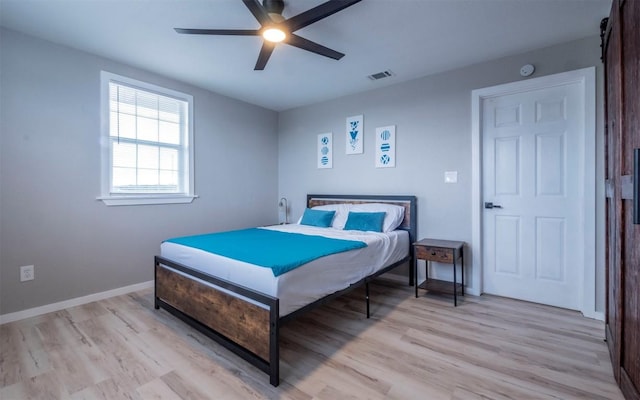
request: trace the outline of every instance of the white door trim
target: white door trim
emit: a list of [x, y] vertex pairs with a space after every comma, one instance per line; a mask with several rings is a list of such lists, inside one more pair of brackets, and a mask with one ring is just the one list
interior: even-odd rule
[[580, 83], [584, 91], [585, 107], [585, 131], [581, 141], [580, 156], [580, 163], [583, 167], [580, 174], [581, 200], [580, 222], [583, 234], [583, 251], [571, 254], [572, 259], [584, 267], [581, 276], [577, 277], [582, 288], [581, 311], [585, 316], [592, 318], [602, 318], [601, 313], [596, 312], [595, 302], [596, 290], [595, 280], [596, 212], [595, 202], [596, 190], [596, 147], [595, 142], [596, 130], [595, 66], [582, 69], [479, 89], [472, 91], [472, 232], [472, 243], [470, 244], [472, 256], [472, 278], [473, 286], [466, 288], [471, 295], [479, 295], [483, 293], [482, 270], [482, 181], [482, 139], [482, 101], [489, 98], [543, 88], [574, 83]]

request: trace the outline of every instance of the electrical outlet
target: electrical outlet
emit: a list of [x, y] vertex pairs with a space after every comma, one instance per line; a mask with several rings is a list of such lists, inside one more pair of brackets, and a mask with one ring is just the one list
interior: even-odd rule
[[22, 282], [27, 281], [34, 280], [35, 276], [34, 271], [34, 265], [29, 265], [25, 266], [21, 266], [20, 269], [20, 281]]

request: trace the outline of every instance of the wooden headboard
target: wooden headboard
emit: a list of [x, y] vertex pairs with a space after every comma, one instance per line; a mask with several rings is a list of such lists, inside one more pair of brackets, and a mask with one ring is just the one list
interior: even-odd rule
[[348, 203], [353, 204], [376, 203], [385, 203], [397, 205], [404, 207], [405, 211], [404, 220], [398, 228], [409, 232], [410, 238], [410, 243], [417, 241], [417, 200], [416, 196], [400, 195], [335, 195], [307, 194], [307, 207], [310, 208], [323, 205]]

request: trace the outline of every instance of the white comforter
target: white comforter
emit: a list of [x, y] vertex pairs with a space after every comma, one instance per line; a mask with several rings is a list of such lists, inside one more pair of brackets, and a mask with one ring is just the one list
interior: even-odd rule
[[343, 289], [369, 275], [407, 256], [409, 249], [409, 239], [407, 231], [395, 231], [388, 233], [382, 233], [355, 231], [347, 231], [330, 228], [320, 228], [303, 225], [292, 224], [272, 226], [263, 228], [288, 232], [323, 236], [340, 239], [355, 240], [367, 243], [367, 247], [322, 257], [277, 277], [273, 276], [271, 269], [243, 262], [174, 243], [163, 242], [161, 246], [161, 256], [226, 280], [280, 299], [280, 316], [286, 315], [327, 295]]

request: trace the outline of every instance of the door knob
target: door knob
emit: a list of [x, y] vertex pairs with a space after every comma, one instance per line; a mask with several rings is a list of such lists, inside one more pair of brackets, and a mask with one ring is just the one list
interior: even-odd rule
[[488, 209], [498, 208], [502, 208], [502, 206], [500, 205], [495, 204], [491, 202], [485, 202], [484, 205], [485, 208]]

